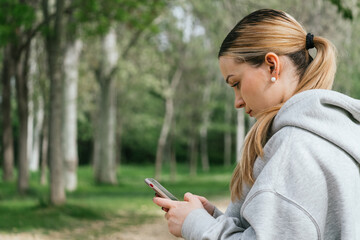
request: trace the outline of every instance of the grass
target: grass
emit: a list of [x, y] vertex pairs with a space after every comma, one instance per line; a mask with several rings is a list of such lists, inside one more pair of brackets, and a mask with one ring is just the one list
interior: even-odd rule
[[[84, 232], [84, 236], [79, 235], [78, 240], [90, 233], [94, 236], [118, 231], [130, 225], [136, 225], [149, 221], [158, 215], [160, 209], [152, 203], [153, 191], [144, 184], [144, 178], [153, 176], [154, 166], [143, 166], [125, 165], [118, 168], [118, 185], [98, 185], [94, 183], [91, 167], [79, 167], [78, 172], [78, 187], [75, 192], [67, 193], [67, 200], [65, 205], [57, 207], [49, 205], [49, 187], [39, 185], [39, 173], [31, 174], [30, 183], [30, 190], [26, 196], [18, 196], [15, 182], [7, 183], [0, 181], [0, 232], [9, 233], [40, 231], [46, 233], [53, 231], [70, 231], [76, 228], [89, 228]], [[188, 191], [211, 198], [215, 198], [219, 196], [229, 196], [229, 185], [232, 169], [220, 167], [214, 168], [208, 173], [200, 173], [195, 177], [189, 177], [186, 165], [178, 165], [177, 182], [170, 181], [169, 171], [165, 168], [161, 183], [181, 200], [184, 193]], [[102, 228], [92, 228], [92, 223], [102, 223]]]

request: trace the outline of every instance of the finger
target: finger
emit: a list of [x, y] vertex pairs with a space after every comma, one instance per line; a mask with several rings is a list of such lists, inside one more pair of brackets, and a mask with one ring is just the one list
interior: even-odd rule
[[205, 197], [193, 194], [193, 195], [199, 199], [203, 204], [209, 201], [205, 198]]
[[184, 200], [187, 201], [191, 201], [195, 199], [199, 200], [196, 196], [189, 192], [188, 192], [184, 194]]
[[187, 192], [186, 194], [185, 192], [184, 199], [186, 201], [191, 202], [198, 203], [202, 205], [202, 204], [199, 198], [189, 192]]
[[154, 197], [153, 200], [153, 202], [157, 205], [161, 207], [168, 208], [168, 209], [172, 207], [173, 205], [174, 200], [173, 202], [172, 200], [159, 197]]

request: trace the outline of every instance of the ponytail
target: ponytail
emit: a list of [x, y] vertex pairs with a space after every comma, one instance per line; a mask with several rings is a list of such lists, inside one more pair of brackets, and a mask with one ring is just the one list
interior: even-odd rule
[[317, 51], [316, 56], [306, 69], [296, 89], [296, 93], [307, 90], [314, 89], [331, 89], [332, 87], [336, 71], [336, 49], [333, 44], [324, 38], [320, 37], [314, 37], [314, 45]]

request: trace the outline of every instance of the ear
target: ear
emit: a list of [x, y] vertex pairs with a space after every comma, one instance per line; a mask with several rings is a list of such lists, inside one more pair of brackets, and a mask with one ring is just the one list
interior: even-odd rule
[[265, 61], [264, 61], [267, 66], [268, 64], [269, 70], [269, 72], [271, 76], [276, 78], [277, 79], [279, 78], [280, 64], [280, 59], [278, 55], [272, 52], [270, 52], [265, 55]]

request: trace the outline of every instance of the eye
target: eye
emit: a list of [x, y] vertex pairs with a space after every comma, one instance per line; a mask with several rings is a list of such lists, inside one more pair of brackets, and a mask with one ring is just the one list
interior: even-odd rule
[[230, 87], [235, 87], [239, 88], [239, 83], [241, 82], [237, 82], [235, 83]]

